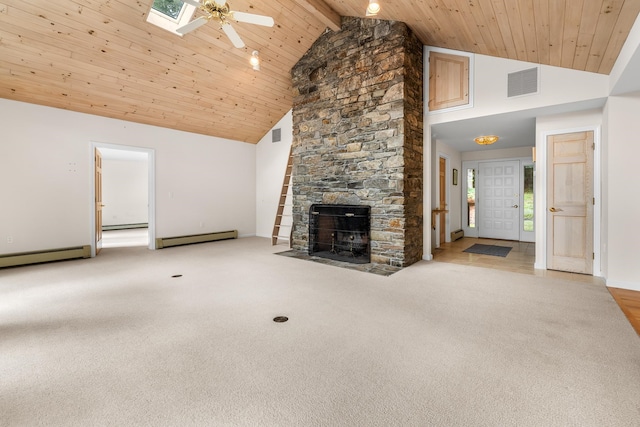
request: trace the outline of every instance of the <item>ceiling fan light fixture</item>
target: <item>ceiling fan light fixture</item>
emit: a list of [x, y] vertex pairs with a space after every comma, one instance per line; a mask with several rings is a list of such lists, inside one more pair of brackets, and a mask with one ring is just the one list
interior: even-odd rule
[[498, 141], [499, 137], [495, 135], [486, 135], [484, 136], [479, 136], [475, 138], [474, 139], [475, 142], [480, 145], [489, 145], [494, 143]]
[[369, 0], [369, 3], [366, 10], [366, 16], [374, 16], [378, 14], [381, 8], [378, 0]]
[[252, 66], [253, 70], [259, 71], [260, 69], [260, 65], [259, 52], [256, 50], [254, 50], [249, 61]]

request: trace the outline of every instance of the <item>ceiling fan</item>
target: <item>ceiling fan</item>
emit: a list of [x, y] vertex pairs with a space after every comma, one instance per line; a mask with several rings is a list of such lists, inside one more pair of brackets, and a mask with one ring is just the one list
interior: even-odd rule
[[243, 48], [245, 44], [229, 21], [233, 20], [238, 22], [242, 22], [271, 27], [275, 24], [272, 17], [248, 13], [233, 11], [230, 10], [229, 5], [225, 0], [203, 0], [199, 2], [195, 0], [183, 0], [183, 2], [196, 7], [206, 14], [176, 29], [179, 34], [185, 34], [198, 28], [206, 23], [210, 20], [215, 20], [221, 24], [222, 29], [236, 48]]

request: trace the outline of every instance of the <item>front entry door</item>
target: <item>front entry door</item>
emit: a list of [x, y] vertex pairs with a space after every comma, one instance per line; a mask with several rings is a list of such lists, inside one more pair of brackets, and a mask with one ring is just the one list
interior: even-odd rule
[[95, 152], [95, 223], [95, 242], [96, 254], [98, 254], [102, 246], [102, 210], [103, 206], [102, 201], [102, 157], [100, 152], [96, 147]]
[[519, 219], [520, 215], [519, 198], [520, 184], [519, 161], [497, 161], [479, 163], [479, 183], [477, 203], [476, 207], [479, 208], [479, 237], [509, 240], [519, 240]]
[[593, 274], [593, 206], [595, 202], [593, 195], [593, 164], [594, 136], [593, 131], [548, 136], [547, 236], [547, 268], [557, 270], [587, 274]]

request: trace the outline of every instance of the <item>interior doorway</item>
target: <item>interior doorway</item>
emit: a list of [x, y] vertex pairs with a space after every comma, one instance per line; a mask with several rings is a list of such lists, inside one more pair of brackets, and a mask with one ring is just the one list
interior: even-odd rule
[[592, 275], [595, 255], [593, 239], [595, 197], [593, 180], [594, 156], [594, 131], [586, 131], [562, 134], [548, 135], [547, 140], [547, 265], [549, 269]]
[[[92, 256], [97, 255], [101, 248], [110, 248], [140, 246], [145, 246], [155, 250], [155, 189], [154, 150], [142, 148], [110, 144], [92, 143], [93, 150], [100, 153], [100, 161], [94, 161], [94, 197], [96, 201], [93, 214], [93, 228], [96, 236], [92, 243]], [[99, 208], [98, 206], [97, 197], [101, 199]]]

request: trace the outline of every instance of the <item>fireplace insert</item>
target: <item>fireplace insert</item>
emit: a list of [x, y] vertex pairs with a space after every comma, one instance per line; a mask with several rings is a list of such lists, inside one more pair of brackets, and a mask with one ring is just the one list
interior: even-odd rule
[[327, 205], [313, 204], [309, 212], [309, 254], [316, 256], [342, 261], [361, 264], [370, 262], [370, 207], [355, 205]]

